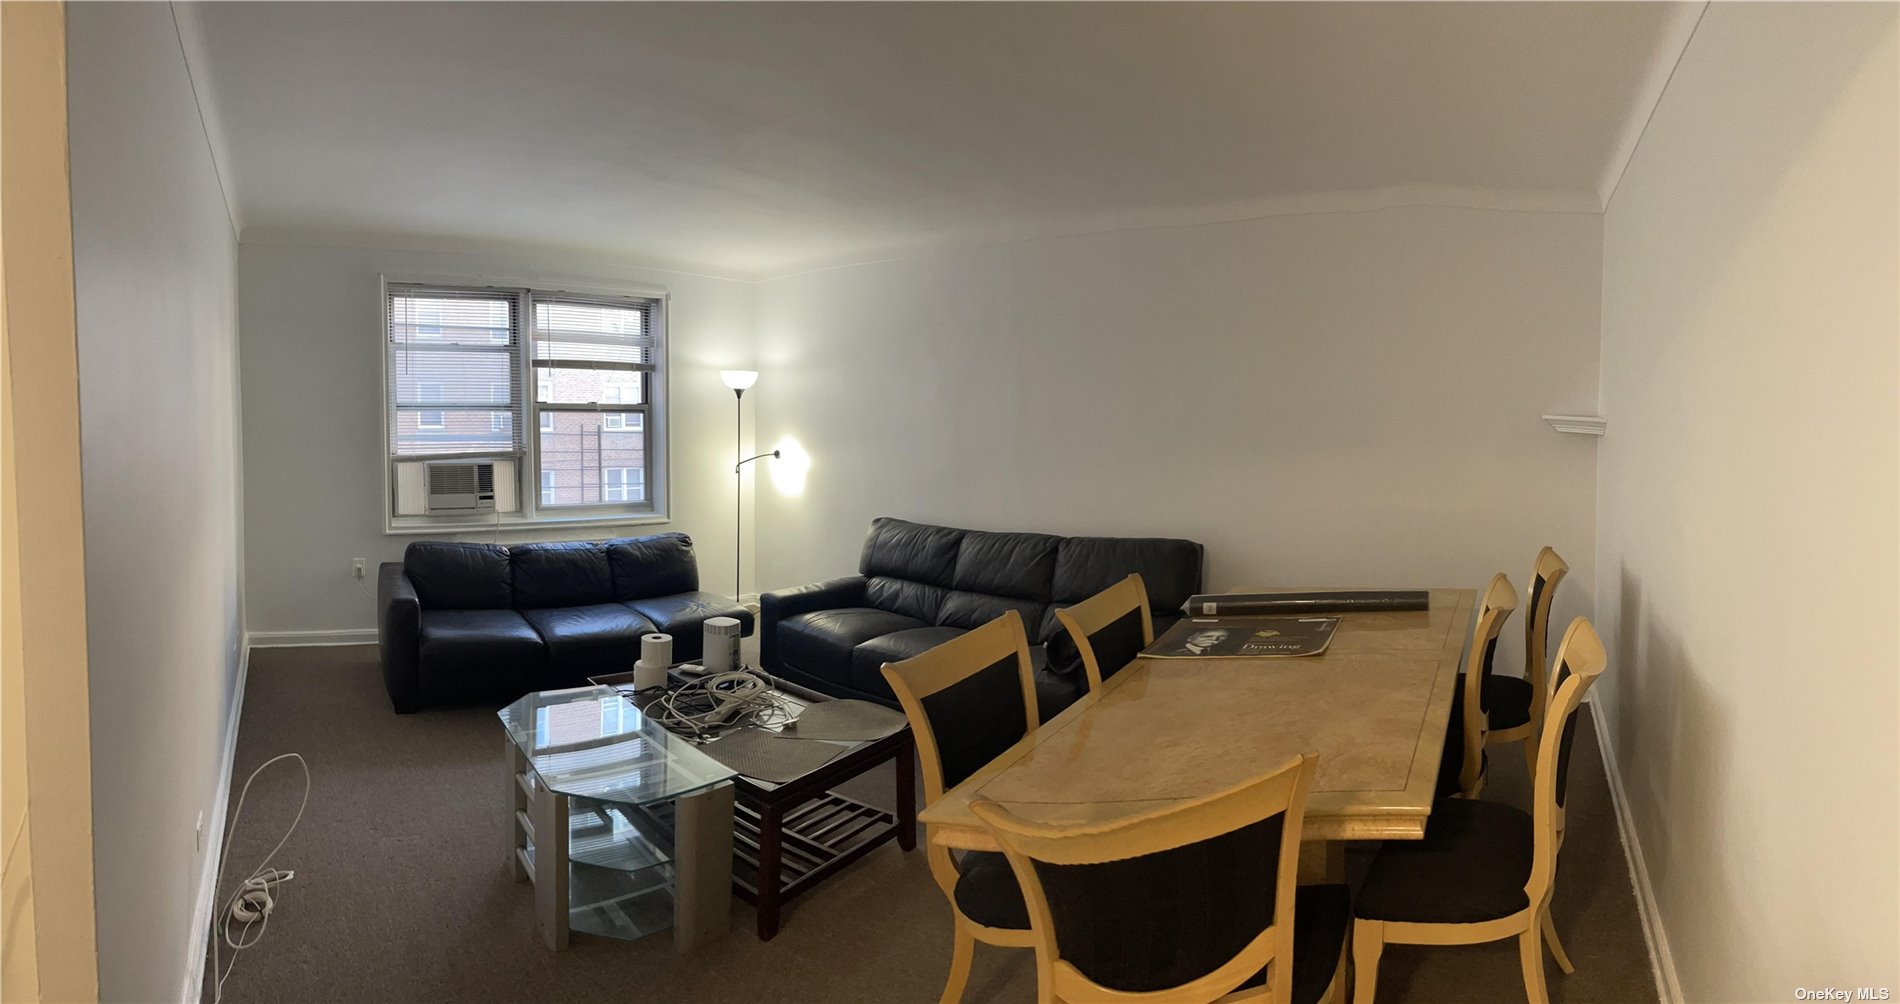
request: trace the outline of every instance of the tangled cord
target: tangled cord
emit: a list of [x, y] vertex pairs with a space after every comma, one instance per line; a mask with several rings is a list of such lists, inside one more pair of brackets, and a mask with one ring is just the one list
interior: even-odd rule
[[[296, 815], [284, 835], [253, 871], [241, 881], [215, 917], [213, 942], [214, 1002], [221, 1001], [222, 988], [237, 960], [238, 953], [258, 943], [267, 930], [269, 917], [275, 905], [272, 894], [281, 884], [295, 878], [295, 871], [270, 867], [270, 863], [295, 831], [307, 805], [311, 788], [309, 765], [299, 753], [284, 753], [263, 763], [247, 779], [234, 809], [226, 835], [218, 875], [218, 885], [222, 888], [231, 842], [251, 785], [264, 770], [281, 760], [294, 759], [303, 770], [304, 790]], [[220, 943], [233, 950], [229, 966], [222, 965]]]
[[750, 671], [740, 670], [712, 674], [668, 689], [645, 708], [647, 716], [668, 730], [697, 739], [710, 738], [727, 730], [750, 726], [767, 727], [791, 723], [796, 717], [766, 679]]

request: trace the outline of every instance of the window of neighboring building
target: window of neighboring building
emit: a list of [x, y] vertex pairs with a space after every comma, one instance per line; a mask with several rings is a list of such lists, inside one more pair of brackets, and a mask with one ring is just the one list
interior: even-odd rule
[[[514, 288], [446, 286], [391, 282], [386, 284], [388, 455], [393, 469], [390, 528], [440, 526], [457, 522], [459, 517], [427, 517], [397, 505], [403, 484], [411, 484], [421, 461], [448, 458], [511, 460], [522, 509], [510, 517], [518, 522], [596, 520], [627, 514], [660, 512], [649, 489], [655, 454], [650, 416], [661, 404], [665, 301], [658, 297], [593, 295]], [[532, 483], [539, 492], [519, 492]]]
[[603, 493], [607, 501], [640, 501], [644, 496], [644, 472], [639, 468], [608, 468], [603, 471]]

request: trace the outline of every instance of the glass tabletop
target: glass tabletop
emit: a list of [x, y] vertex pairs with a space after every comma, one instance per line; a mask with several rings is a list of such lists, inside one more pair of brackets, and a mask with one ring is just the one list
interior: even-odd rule
[[511, 738], [548, 788], [561, 794], [641, 806], [690, 794], [734, 778], [735, 773], [685, 740], [666, 731], [610, 687], [596, 686], [529, 694], [497, 713]]

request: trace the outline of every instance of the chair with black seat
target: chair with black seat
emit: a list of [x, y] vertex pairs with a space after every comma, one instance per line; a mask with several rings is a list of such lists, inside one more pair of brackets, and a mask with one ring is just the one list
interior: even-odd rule
[[1154, 639], [1152, 619], [1145, 585], [1139, 574], [1130, 574], [1116, 584], [1073, 606], [1056, 611], [1056, 616], [1078, 649], [1091, 694], [1100, 694], [1104, 681], [1130, 664]]
[[1440, 945], [1478, 944], [1516, 936], [1530, 1004], [1548, 1004], [1542, 952], [1546, 942], [1564, 973], [1574, 971], [1551, 922], [1549, 909], [1563, 830], [1568, 771], [1581, 700], [1607, 663], [1603, 644], [1586, 619], [1579, 617], [1568, 628], [1557, 653], [1555, 690], [1540, 738], [1531, 814], [1502, 803], [1462, 799], [1440, 800], [1432, 807], [1423, 841], [1387, 841], [1372, 860], [1354, 903], [1353, 938], [1357, 1004], [1373, 1004], [1382, 945], [1389, 943]]
[[1505, 574], [1494, 574], [1482, 596], [1470, 643], [1467, 670], [1459, 674], [1435, 793], [1436, 797], [1460, 796], [1474, 799], [1482, 792], [1489, 762], [1485, 751], [1490, 718], [1487, 684], [1491, 679], [1498, 641], [1503, 627], [1517, 606], [1516, 590]]
[[1494, 676], [1489, 679], [1486, 703], [1492, 727], [1485, 742], [1491, 746], [1522, 742], [1529, 773], [1534, 777], [1537, 740], [1550, 694], [1547, 637], [1550, 616], [1557, 586], [1568, 573], [1568, 565], [1552, 548], [1545, 546], [1537, 556], [1530, 589], [1525, 634], [1526, 640], [1525, 677]]
[[1218, 1000], [1313, 1004], [1343, 995], [1350, 904], [1345, 885], [1296, 886], [1301, 831], [1316, 758], [1308, 753], [1224, 791], [1110, 822], [1049, 824], [1022, 817], [996, 802], [978, 798], [970, 809], [996, 836], [1026, 896], [1035, 941], [1040, 1001], [1204, 1004]]
[[[909, 720], [922, 766], [925, 804], [931, 804], [1029, 735], [1039, 724], [1031, 661], [1023, 619], [1013, 610], [911, 659], [882, 665], [881, 670]], [[949, 849], [927, 839], [926, 854], [930, 870], [951, 903], [955, 930], [951, 968], [941, 1001], [950, 1004], [960, 1000], [971, 970], [975, 941], [1006, 947], [1033, 947], [1026, 905], [1015, 877], [1002, 853], [968, 852], [954, 859]]]

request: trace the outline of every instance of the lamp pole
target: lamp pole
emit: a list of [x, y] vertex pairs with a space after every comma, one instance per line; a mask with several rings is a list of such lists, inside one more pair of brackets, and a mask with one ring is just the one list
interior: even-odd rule
[[721, 372], [722, 381], [735, 393], [735, 588], [734, 600], [739, 601], [742, 596], [742, 543], [743, 469], [746, 464], [766, 457], [779, 458], [780, 451], [776, 450], [747, 457], [743, 456], [743, 393], [757, 381], [757, 371], [726, 370]]

